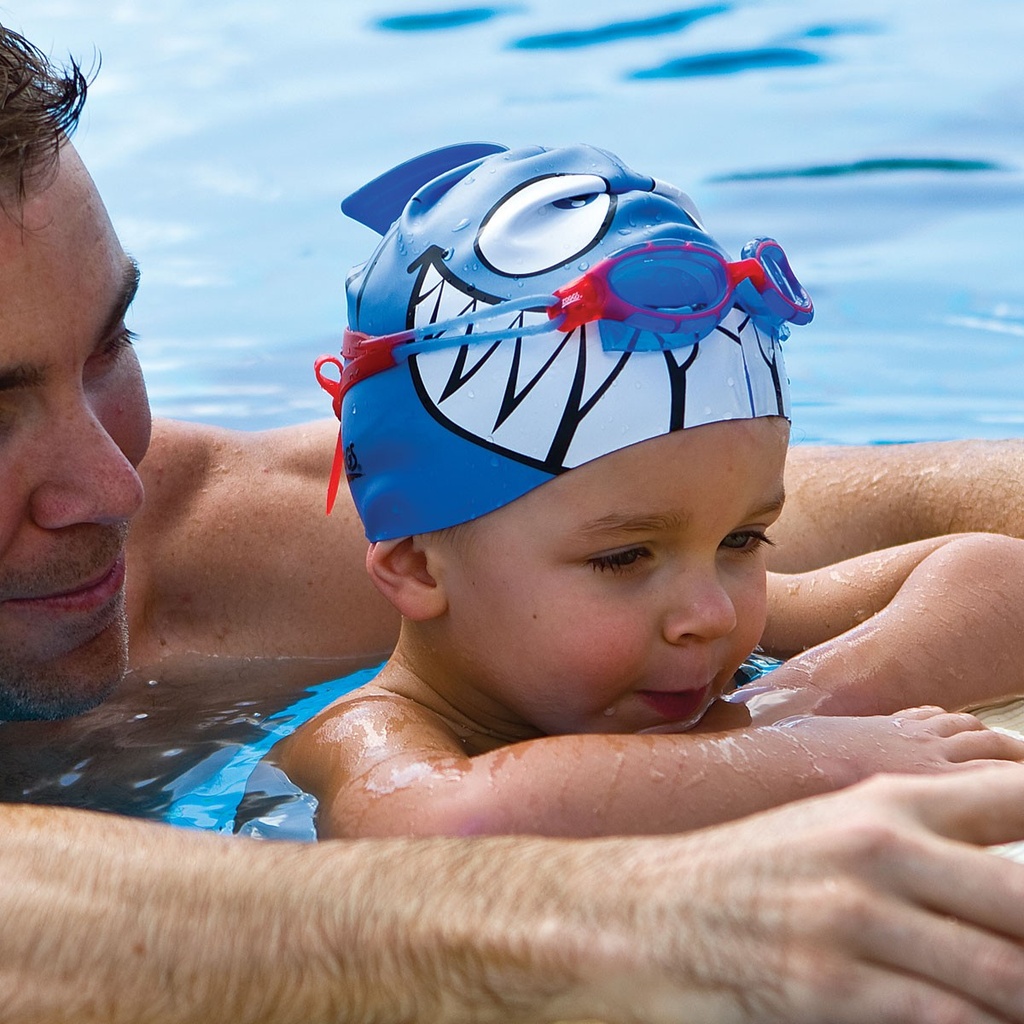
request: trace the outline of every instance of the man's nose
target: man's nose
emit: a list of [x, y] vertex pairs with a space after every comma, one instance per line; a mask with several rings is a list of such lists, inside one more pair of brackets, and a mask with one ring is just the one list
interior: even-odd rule
[[31, 506], [33, 522], [44, 529], [56, 529], [84, 523], [110, 524], [130, 521], [142, 506], [143, 486], [136, 469], [98, 419], [86, 408], [78, 414], [67, 413], [48, 435], [48, 447], [41, 457], [44, 463], [39, 468], [39, 482], [33, 492]]

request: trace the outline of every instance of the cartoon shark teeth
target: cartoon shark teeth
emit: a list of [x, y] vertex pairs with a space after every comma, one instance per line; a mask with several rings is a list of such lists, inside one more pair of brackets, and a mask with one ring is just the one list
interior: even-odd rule
[[[461, 288], [456, 279], [449, 274], [441, 274], [433, 261], [425, 264], [419, 284], [413, 295], [413, 319], [409, 326], [418, 328], [481, 310], [503, 301], [497, 297], [485, 296], [481, 293], [471, 294]], [[547, 322], [548, 316], [544, 309], [510, 313], [504, 324], [501, 319], [489, 319], [485, 328], [489, 331], [507, 329], [511, 331], [524, 325]], [[471, 328], [464, 333], [473, 333]]]
[[[413, 356], [408, 362], [421, 399], [431, 415], [450, 430], [486, 448], [556, 475], [627, 443], [659, 435], [677, 427], [750, 416], [753, 408], [777, 402], [781, 415], [784, 400], [776, 380], [776, 395], [754, 395], [750, 380], [764, 381], [765, 373], [749, 374], [748, 358], [774, 365], [774, 339], [760, 334], [746, 316], [735, 309], [711, 336], [698, 344], [654, 352], [613, 351], [591, 343], [599, 324], [587, 324], [567, 334], [555, 330], [523, 338], [515, 335], [517, 328], [548, 319], [544, 310], [509, 313], [508, 321], [488, 319], [487, 330], [509, 329], [508, 339], [443, 348]], [[423, 326], [501, 302], [499, 297], [470, 292], [444, 267], [431, 260], [420, 263], [419, 282], [411, 297], [410, 325]], [[724, 392], [720, 385], [704, 396], [699, 384], [705, 372], [687, 373], [698, 364], [702, 372], [715, 363], [712, 380], [732, 379], [734, 387]]]
[[478, 301], [464, 292], [447, 284], [447, 278], [442, 276], [432, 263], [427, 265], [413, 300], [413, 321], [409, 327], [420, 327], [475, 311]]

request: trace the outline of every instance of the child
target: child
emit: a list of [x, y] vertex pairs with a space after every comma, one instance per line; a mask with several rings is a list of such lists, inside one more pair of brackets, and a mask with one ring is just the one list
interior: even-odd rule
[[[366, 567], [378, 587], [404, 616], [394, 654], [373, 682], [328, 708], [278, 749], [283, 769], [318, 798], [320, 835], [533, 832], [560, 835], [678, 831], [838, 787], [877, 771], [947, 771], [968, 761], [1024, 758], [1024, 743], [987, 730], [969, 716], [900, 707], [938, 700], [951, 707], [1021, 689], [1024, 543], [990, 536], [933, 539], [766, 586], [765, 536], [782, 507], [789, 409], [781, 342], [813, 310], [779, 246], [765, 238], [730, 263], [679, 191], [590, 146], [506, 151], [481, 144], [428, 153], [377, 178], [343, 205], [385, 237], [349, 280], [345, 364], [326, 358], [317, 365], [342, 421], [329, 504], [343, 468], [371, 542]], [[818, 645], [774, 672], [775, 688], [759, 695], [757, 722], [810, 710], [877, 717], [802, 716], [751, 728], [743, 707], [716, 703], [759, 641], [771, 654]]]

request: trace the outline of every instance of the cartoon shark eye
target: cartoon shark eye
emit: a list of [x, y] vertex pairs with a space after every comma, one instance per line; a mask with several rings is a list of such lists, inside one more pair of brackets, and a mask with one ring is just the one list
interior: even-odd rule
[[476, 252], [487, 268], [502, 275], [520, 277], [543, 274], [574, 260], [594, 246], [605, 234], [615, 212], [615, 199], [606, 180], [597, 175], [567, 174], [542, 177], [526, 182], [500, 200], [483, 219], [476, 242]]

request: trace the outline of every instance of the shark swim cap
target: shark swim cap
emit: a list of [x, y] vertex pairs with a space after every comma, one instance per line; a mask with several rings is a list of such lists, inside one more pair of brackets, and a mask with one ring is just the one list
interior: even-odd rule
[[[345, 364], [324, 357], [316, 371], [342, 420], [335, 474], [342, 466], [370, 541], [391, 539], [457, 525], [495, 510], [565, 471], [633, 444], [683, 428], [727, 420], [789, 415], [788, 384], [780, 348], [790, 322], [806, 323], [812, 315], [810, 300], [796, 281], [777, 243], [761, 239], [746, 248], [735, 264], [703, 229], [691, 200], [678, 189], [635, 172], [604, 150], [586, 146], [508, 150], [487, 144], [468, 144], [423, 154], [370, 182], [343, 202], [343, 211], [384, 235], [374, 254], [349, 274]], [[320, 370], [325, 361], [344, 371], [341, 382]]]

